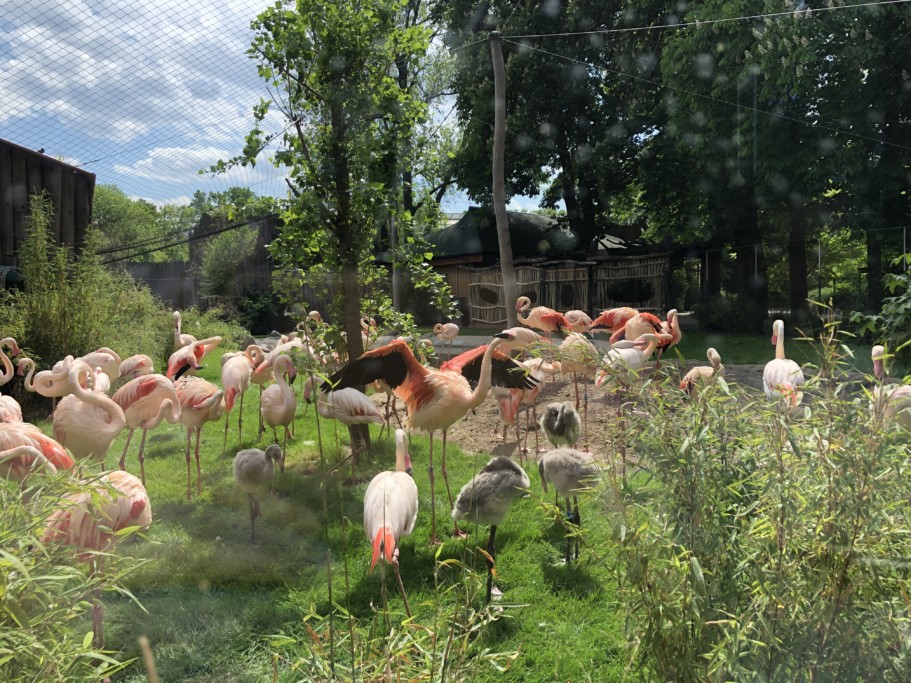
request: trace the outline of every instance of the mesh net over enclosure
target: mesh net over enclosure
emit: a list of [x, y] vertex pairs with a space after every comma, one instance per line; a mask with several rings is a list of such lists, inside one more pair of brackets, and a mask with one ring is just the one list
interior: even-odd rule
[[[0, 25], [0, 138], [59, 159], [97, 175], [97, 184], [115, 184], [127, 194], [160, 203], [179, 203], [197, 191], [220, 192], [234, 186], [248, 187], [259, 195], [284, 195], [284, 173], [264, 160], [253, 168], [234, 169], [223, 175], [199, 174], [200, 170], [239, 153], [252, 123], [252, 106], [270, 95], [265, 82], [258, 76], [255, 63], [246, 53], [253, 35], [249, 23], [272, 2], [268, 0], [240, 0], [187, 2], [147, 0], [129, 3], [86, 3], [22, 0], [4, 5]], [[280, 124], [267, 120], [268, 125], [280, 130]]]

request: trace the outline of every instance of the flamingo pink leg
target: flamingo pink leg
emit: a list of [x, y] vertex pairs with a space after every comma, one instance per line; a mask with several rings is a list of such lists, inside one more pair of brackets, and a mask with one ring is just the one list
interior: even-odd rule
[[238, 446], [242, 445], [242, 430], [243, 418], [242, 420], [243, 412], [243, 407], [244, 395], [242, 392], [240, 399], [239, 405], [238, 422], [239, 435]]
[[199, 450], [201, 434], [201, 426], [196, 431], [196, 437], [195, 456], [197, 471], [197, 495], [201, 495], [202, 490], [201, 481], [201, 471]]
[[147, 434], [147, 430], [143, 429], [139, 450], [138, 458], [140, 466], [140, 471], [141, 475], [140, 478], [143, 486], [145, 486], [144, 463], [144, 445], [146, 438]]
[[435, 510], [435, 482], [433, 460], [433, 433], [431, 433], [429, 439], [429, 477], [431, 496], [431, 537], [430, 541], [433, 546], [439, 543], [436, 535], [435, 528], [436, 515]]
[[187, 429], [187, 440], [185, 456], [187, 469], [187, 499], [190, 500], [191, 498], [191, 447], [192, 429]]
[[136, 429], [130, 429], [119, 463], [119, 469], [126, 471], [125, 460], [128, 449], [133, 433]]

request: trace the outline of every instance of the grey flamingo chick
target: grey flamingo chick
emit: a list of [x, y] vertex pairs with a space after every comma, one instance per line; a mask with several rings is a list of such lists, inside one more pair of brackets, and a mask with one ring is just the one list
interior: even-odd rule
[[238, 484], [249, 496], [251, 525], [251, 544], [255, 544], [255, 519], [260, 516], [260, 506], [254, 495], [267, 482], [271, 483], [275, 474], [275, 463], [283, 464], [284, 456], [281, 447], [276, 444], [271, 444], [265, 451], [255, 448], [241, 450], [236, 455], [233, 462], [234, 476]]
[[[539, 472], [544, 492], [548, 492], [548, 483], [552, 484], [559, 495], [565, 499], [568, 517], [576, 526], [581, 528], [581, 518], [578, 505], [578, 492], [589, 487], [592, 480], [599, 476], [599, 468], [581, 451], [565, 447], [551, 450], [544, 454], [538, 464]], [[578, 559], [580, 541], [578, 536], [568, 535], [566, 557], [567, 565], [572, 561], [572, 549], [575, 544], [575, 559]], [[573, 506], [570, 508], [570, 496], [573, 500]]]
[[[380, 559], [392, 566], [403, 598], [407, 615], [411, 617], [410, 608], [399, 571], [397, 543], [401, 537], [412, 533], [418, 516], [418, 491], [412, 475], [411, 461], [407, 451], [406, 432], [402, 429], [395, 429], [395, 471], [384, 471], [375, 476], [369, 484], [364, 497], [364, 528], [368, 541], [372, 543], [373, 551], [370, 569], [371, 573]], [[385, 580], [383, 588], [385, 600]]]
[[452, 514], [455, 523], [466, 517], [471, 523], [489, 525], [490, 529], [487, 548], [488, 558], [487, 602], [491, 601], [493, 585], [493, 568], [496, 555], [495, 546], [495, 533], [515, 499], [523, 496], [530, 487], [529, 477], [519, 465], [507, 456], [498, 456], [493, 458], [476, 474], [474, 478], [462, 487], [456, 499]]
[[562, 403], [556, 402], [549, 403], [545, 407], [544, 413], [541, 417], [539, 423], [547, 438], [554, 447], [567, 446], [572, 447], [578, 441], [582, 427], [582, 421], [572, 402], [567, 401]]

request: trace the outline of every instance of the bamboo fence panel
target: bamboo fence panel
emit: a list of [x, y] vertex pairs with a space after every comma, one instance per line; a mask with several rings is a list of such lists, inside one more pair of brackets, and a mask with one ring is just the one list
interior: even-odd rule
[[[669, 264], [667, 256], [635, 257], [608, 260], [593, 267], [593, 303], [595, 311], [624, 306], [629, 306], [645, 311], [662, 311], [665, 307], [665, 298]], [[629, 292], [634, 295], [625, 299], [612, 297], [611, 292], [616, 291], [616, 287], [625, 280], [630, 282]], [[651, 296], [644, 299], [637, 295], [641, 288], [640, 283], [646, 283], [651, 290]]]

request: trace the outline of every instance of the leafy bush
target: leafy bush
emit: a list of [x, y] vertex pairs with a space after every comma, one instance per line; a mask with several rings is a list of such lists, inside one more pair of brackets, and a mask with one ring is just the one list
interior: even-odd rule
[[3, 294], [7, 322], [3, 326], [16, 336], [20, 344], [40, 364], [48, 365], [69, 354], [82, 355], [103, 346], [111, 347], [123, 356], [145, 353], [155, 358], [172, 329], [170, 321], [147, 288], [137, 285], [130, 277], [106, 271], [94, 254], [98, 236], [90, 230], [82, 252], [77, 259], [68, 248], [56, 245], [49, 229], [52, 213], [50, 202], [45, 195], [32, 198], [28, 231], [20, 249], [20, 267], [26, 279], [24, 291]]
[[104, 590], [119, 590], [118, 583], [136, 562], [111, 556], [105, 558], [105, 575], [89, 575], [86, 563], [75, 561], [71, 550], [54, 544], [45, 545], [40, 541], [46, 519], [60, 506], [62, 496], [89, 489], [67, 472], [51, 477], [30, 477], [25, 488], [20, 488], [13, 482], [0, 479], [0, 680], [10, 683], [33, 681], [96, 681], [128, 665], [93, 647], [90, 614], [94, 595]]
[[254, 335], [267, 334], [271, 332], [273, 320], [278, 312], [276, 302], [271, 294], [254, 287], [247, 291], [246, 296], [237, 303], [241, 313], [240, 324]]
[[204, 247], [201, 267], [202, 275], [202, 295], [213, 295], [232, 296], [239, 293], [235, 291], [238, 272], [246, 258], [252, 255], [255, 248], [258, 233], [256, 228], [246, 227], [223, 232], [208, 239]]
[[856, 311], [852, 317], [852, 321], [861, 324], [861, 332], [871, 332], [876, 342], [885, 344], [890, 353], [894, 354], [904, 368], [911, 368], [911, 348], [908, 343], [911, 326], [911, 254], [905, 254], [895, 260], [893, 265], [900, 266], [905, 270], [898, 273], [888, 273], [883, 278], [883, 286], [891, 295], [883, 300], [880, 312], [875, 315], [865, 315]]
[[618, 574], [628, 634], [637, 662], [656, 680], [906, 680], [911, 660], [908, 633], [911, 584], [904, 559], [911, 553], [911, 511], [908, 506], [906, 434], [877, 421], [870, 408], [869, 392], [846, 382], [844, 351], [833, 323], [826, 323], [819, 353], [824, 362], [807, 388], [805, 415], [791, 420], [761, 398], [752, 402], [722, 381], [692, 402], [676, 391], [656, 393], [654, 383], [646, 380], [624, 432], [633, 451], [641, 458], [641, 472], [631, 479], [618, 472], [605, 499], [613, 515], [615, 537], [620, 546]]

